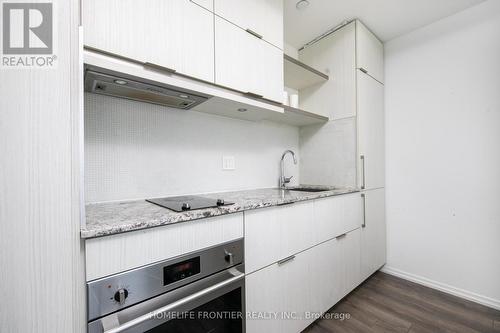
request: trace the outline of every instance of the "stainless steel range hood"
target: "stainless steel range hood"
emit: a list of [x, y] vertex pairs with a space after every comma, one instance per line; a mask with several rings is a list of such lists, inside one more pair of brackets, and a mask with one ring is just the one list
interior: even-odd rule
[[178, 90], [149, 83], [114, 75], [107, 74], [91, 70], [85, 71], [85, 91], [105, 95], [166, 106], [174, 108], [185, 109], [190, 109], [208, 99], [208, 97], [196, 95], [181, 89]]

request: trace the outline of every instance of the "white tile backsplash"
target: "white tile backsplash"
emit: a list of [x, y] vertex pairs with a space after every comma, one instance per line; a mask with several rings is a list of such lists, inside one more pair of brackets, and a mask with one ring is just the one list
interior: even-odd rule
[[[221, 117], [192, 111], [181, 110], [94, 94], [85, 93], [85, 202], [98, 202], [184, 194], [277, 186], [279, 174], [279, 160], [284, 149], [291, 149], [299, 153], [299, 130], [295, 127], [268, 122], [253, 122]], [[234, 156], [236, 161], [236, 170], [229, 172], [222, 170], [221, 162], [224, 155]], [[299, 167], [287, 160], [286, 170], [288, 176], [293, 175], [294, 184], [299, 182]]]

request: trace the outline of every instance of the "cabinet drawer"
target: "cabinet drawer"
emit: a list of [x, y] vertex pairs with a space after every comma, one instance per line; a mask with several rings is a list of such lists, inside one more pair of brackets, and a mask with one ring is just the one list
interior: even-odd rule
[[[310, 263], [311, 255], [308, 250], [297, 255], [283, 264], [277, 263], [251, 274], [247, 274], [245, 281], [246, 313], [273, 313], [278, 317], [271, 319], [247, 319], [246, 324], [246, 333], [276, 332], [277, 333], [299, 333], [313, 321], [305, 318], [305, 312], [310, 310], [312, 291], [311, 281], [308, 267]], [[294, 317], [293, 319], [286, 317], [293, 313]]]
[[313, 228], [311, 224], [313, 213], [313, 201], [308, 201], [288, 205], [255, 210], [244, 212], [245, 228], [245, 268], [247, 273], [254, 271], [278, 261], [314, 245], [314, 239]]
[[141, 62], [148, 62], [173, 69], [180, 73], [214, 83], [214, 27], [213, 20], [214, 14], [194, 3], [186, 0], [150, 0], [146, 2], [137, 0], [86, 0], [83, 7], [84, 45], [88, 46]]
[[215, 0], [215, 13], [219, 16], [235, 24], [244, 30], [248, 29], [262, 36], [263, 39], [283, 50], [283, 0]]
[[275, 101], [280, 101], [283, 93], [283, 54], [281, 50], [258, 38], [250, 34], [222, 18], [216, 17], [215, 22], [215, 83], [222, 86], [246, 93], [247, 92], [262, 96], [267, 99]]
[[314, 224], [316, 239], [317, 243], [333, 238], [360, 227], [362, 223], [362, 200], [359, 193], [351, 194], [327, 198], [314, 200]]
[[86, 266], [86, 276], [88, 281], [167, 259], [237, 239], [242, 238], [244, 234], [243, 221], [243, 213], [233, 214], [174, 224], [153, 228], [85, 240]]

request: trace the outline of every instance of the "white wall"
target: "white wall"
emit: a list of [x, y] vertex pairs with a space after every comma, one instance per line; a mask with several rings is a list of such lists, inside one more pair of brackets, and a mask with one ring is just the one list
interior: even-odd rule
[[[252, 122], [216, 116], [208, 114], [181, 110], [87, 93], [85, 97], [85, 172], [86, 202], [93, 202], [147, 198], [151, 197], [278, 186], [279, 162], [284, 150], [291, 149], [299, 153], [299, 139], [298, 128], [269, 122]], [[222, 171], [222, 155], [235, 156], [236, 171]], [[294, 176], [294, 184], [299, 181], [298, 169], [288, 156], [286, 160], [286, 174]]]
[[500, 183], [500, 1], [491, 0], [389, 42], [385, 45], [386, 77], [387, 210], [388, 254], [386, 270], [500, 308], [500, 196], [498, 190]]
[[79, 13], [79, 0], [53, 0], [57, 63], [57, 68], [47, 69], [32, 68], [18, 69], [0, 68], [0, 327], [1, 333], [82, 333], [86, 331], [85, 286], [83, 259], [80, 236], [80, 215], [79, 138], [80, 114], [79, 105], [82, 67], [79, 61], [80, 48], [78, 35]]

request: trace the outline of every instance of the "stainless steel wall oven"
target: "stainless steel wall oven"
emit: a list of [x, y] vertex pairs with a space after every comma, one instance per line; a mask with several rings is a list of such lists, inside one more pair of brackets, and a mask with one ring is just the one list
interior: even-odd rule
[[244, 303], [245, 305], [243, 239], [237, 240], [178, 257], [89, 282], [87, 286], [88, 304], [88, 333], [164, 333], [169, 332], [184, 333], [235, 333], [244, 332], [245, 322]]

